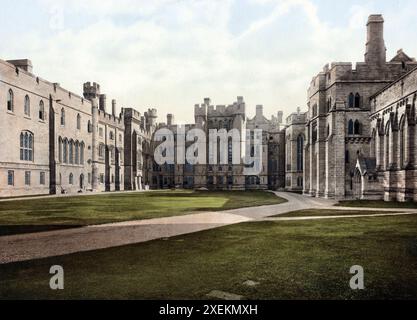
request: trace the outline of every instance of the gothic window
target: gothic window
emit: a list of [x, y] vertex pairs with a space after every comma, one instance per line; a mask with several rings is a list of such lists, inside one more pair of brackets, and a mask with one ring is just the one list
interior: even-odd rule
[[88, 126], [87, 130], [90, 134], [92, 131], [92, 125], [90, 119], [88, 122]]
[[355, 96], [352, 92], [351, 94], [350, 92], [348, 100], [348, 104], [349, 108], [354, 108], [355, 104]]
[[59, 137], [58, 142], [58, 151], [59, 157], [59, 161], [61, 164], [63, 159], [62, 156], [62, 152], [63, 144], [62, 139], [63, 138]]
[[317, 124], [313, 125], [312, 132], [312, 143], [314, 144], [317, 140], [317, 125], [315, 125]]
[[40, 120], [44, 120], [45, 119], [45, 115], [44, 104], [42, 100], [41, 100], [39, 104], [39, 118]]
[[33, 151], [33, 147], [34, 141], [33, 134], [29, 132], [22, 132], [20, 135], [20, 160], [25, 161], [33, 161], [33, 155], [34, 157]]
[[80, 130], [81, 128], [81, 117], [79, 113], [77, 116], [77, 129]]
[[7, 97], [7, 110], [11, 112], [15, 111], [14, 110], [14, 95], [12, 90], [10, 89], [9, 89]]
[[303, 178], [302, 177], [298, 177], [297, 180], [297, 186], [299, 187], [303, 187]]
[[404, 117], [401, 122], [400, 129], [400, 146], [399, 144], [400, 150], [399, 149], [400, 158], [400, 168], [404, 168], [406, 164], [406, 131]]
[[61, 126], [64, 126], [65, 124], [65, 111], [63, 107], [61, 110], [61, 115], [60, 120]]
[[348, 150], [346, 150], [345, 153], [345, 163], [348, 164], [350, 163], [350, 155]]
[[75, 164], [77, 165], [81, 162], [79, 161], [80, 159], [80, 155], [79, 148], [80, 146], [78, 141], [76, 141], [75, 144]]
[[354, 134], [356, 135], [360, 135], [361, 133], [361, 125], [359, 121], [357, 119], [354, 124]]
[[28, 95], [25, 96], [24, 109], [24, 113], [26, 116], [30, 116], [30, 100]]
[[229, 138], [228, 143], [228, 163], [231, 164], [232, 164], [233, 160], [233, 143], [232, 138]]
[[349, 120], [348, 125], [348, 135], [353, 135], [354, 133], [354, 125], [353, 120]]
[[69, 158], [68, 160], [69, 164], [73, 164], [74, 162], [74, 156], [73, 158], [74, 152], [74, 144], [72, 140], [69, 143], [69, 147], [68, 158]]
[[80, 146], [80, 164], [83, 165], [84, 165], [84, 150], [85, 146], [83, 141]]
[[297, 139], [297, 171], [303, 171], [303, 153], [304, 141], [304, 137], [301, 135], [299, 135]]
[[63, 143], [63, 163], [68, 163], [68, 141], [65, 139]]
[[354, 107], [356, 108], [360, 108], [361, 98], [360, 94], [358, 93], [357, 92], [355, 96]]
[[70, 173], [69, 178], [69, 184], [72, 185], [74, 184], [74, 180], [73, 175], [74, 174]]

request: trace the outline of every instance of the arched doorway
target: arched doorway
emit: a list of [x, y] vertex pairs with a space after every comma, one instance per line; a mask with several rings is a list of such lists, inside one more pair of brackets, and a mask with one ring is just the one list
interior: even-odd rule
[[356, 200], [360, 200], [361, 199], [363, 194], [362, 181], [362, 176], [360, 171], [357, 167], [356, 169], [353, 177], [353, 195]]
[[79, 181], [81, 191], [82, 190], [84, 189], [84, 175], [82, 174], [81, 173]]

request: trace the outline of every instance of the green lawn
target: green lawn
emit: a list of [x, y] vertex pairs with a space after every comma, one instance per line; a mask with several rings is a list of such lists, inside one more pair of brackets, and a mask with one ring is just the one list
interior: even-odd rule
[[390, 202], [375, 200], [349, 200], [347, 201], [341, 201], [337, 204], [334, 206], [351, 207], [359, 207], [380, 208], [401, 208], [406, 209], [410, 208], [412, 209], [417, 208], [417, 202]]
[[154, 191], [156, 192], [133, 193], [120, 193], [85, 196], [46, 198], [0, 202], [0, 235], [53, 229], [59, 227], [65, 228], [132, 220], [156, 218], [186, 214], [197, 211], [215, 211], [254, 206], [278, 204], [287, 201], [269, 192], [253, 191], [208, 192], [203, 191]]
[[[322, 221], [255, 222], [240, 224], [163, 240], [91, 252], [86, 252], [60, 257], [0, 266], [0, 297], [8, 299], [15, 298], [57, 299], [65, 298], [82, 299], [207, 299], [206, 294], [215, 289], [241, 295], [249, 299], [417, 299], [417, 216], [400, 216], [395, 217], [326, 220]], [[53, 265], [62, 265], [65, 271], [65, 291], [51, 291], [49, 287], [49, 269]], [[349, 270], [352, 265], [362, 265], [365, 271], [365, 291], [352, 291], [349, 286], [350, 275]], [[247, 280], [259, 282], [257, 287], [248, 287], [243, 284]]]
[[389, 212], [385, 211], [383, 212], [375, 210], [376, 211], [360, 211], [352, 209], [353, 210], [342, 210], [312, 209], [307, 210], [303, 210], [290, 212], [289, 213], [272, 216], [273, 217], [281, 218], [288, 217], [306, 217], [329, 216], [334, 216], [357, 215], [367, 215], [382, 214], [395, 213], [395, 211]]

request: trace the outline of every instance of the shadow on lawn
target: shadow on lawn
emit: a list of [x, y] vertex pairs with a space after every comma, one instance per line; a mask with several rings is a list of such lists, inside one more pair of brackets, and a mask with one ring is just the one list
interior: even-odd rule
[[61, 230], [77, 228], [84, 227], [81, 225], [0, 225], [0, 236], [6, 236], [22, 234], [42, 232], [48, 231]]

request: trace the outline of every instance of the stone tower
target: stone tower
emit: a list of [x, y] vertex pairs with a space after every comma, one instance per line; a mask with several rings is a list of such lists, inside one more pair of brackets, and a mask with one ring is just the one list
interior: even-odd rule
[[367, 24], [367, 41], [366, 46], [365, 61], [367, 64], [382, 65], [386, 64], [386, 49], [384, 39], [384, 20], [382, 15], [370, 15]]
[[91, 126], [92, 136], [92, 179], [91, 183], [93, 191], [98, 190], [98, 165], [97, 167], [98, 159], [98, 141], [97, 135], [99, 103], [100, 97], [101, 97], [100, 92], [100, 85], [96, 83], [91, 84], [91, 81], [83, 84], [83, 94], [85, 99], [91, 101], [92, 107], [92, 122]]

